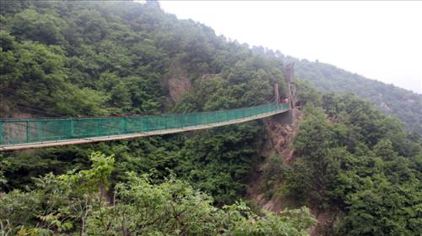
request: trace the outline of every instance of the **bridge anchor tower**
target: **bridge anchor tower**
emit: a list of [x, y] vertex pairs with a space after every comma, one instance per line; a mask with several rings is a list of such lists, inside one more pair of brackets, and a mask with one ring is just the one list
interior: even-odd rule
[[[289, 63], [283, 68], [284, 76], [287, 87], [286, 91], [287, 93], [287, 99], [289, 107], [289, 111], [285, 113], [279, 114], [275, 116], [274, 115], [274, 119], [277, 119], [279, 122], [287, 124], [292, 124], [293, 121], [295, 117], [294, 116], [294, 110], [296, 102], [296, 89], [293, 82], [294, 76], [294, 63]], [[274, 90], [275, 102], [280, 104], [279, 87], [278, 83], [274, 83]]]

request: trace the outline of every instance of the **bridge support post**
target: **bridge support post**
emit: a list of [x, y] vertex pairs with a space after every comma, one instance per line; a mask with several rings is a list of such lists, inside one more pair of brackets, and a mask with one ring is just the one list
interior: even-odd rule
[[277, 105], [280, 101], [279, 90], [279, 84], [276, 82], [274, 85], [274, 92], [275, 102]]
[[288, 63], [284, 68], [284, 74], [287, 85], [287, 89], [289, 104], [290, 109], [293, 109], [295, 105], [295, 89], [292, 82], [294, 78], [294, 63]]
[[289, 111], [280, 115], [280, 118], [281, 116], [283, 121], [280, 122], [291, 124], [292, 123], [293, 123], [294, 118], [294, 114], [293, 110], [295, 107], [295, 99], [296, 93], [295, 88], [293, 82], [292, 82], [294, 78], [294, 63], [289, 63], [283, 68], [285, 80], [286, 80], [287, 88], [288, 103], [289, 107]]

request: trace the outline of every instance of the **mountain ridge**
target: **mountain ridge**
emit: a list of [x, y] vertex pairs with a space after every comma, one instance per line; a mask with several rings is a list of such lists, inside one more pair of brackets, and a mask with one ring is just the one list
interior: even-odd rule
[[[307, 235], [316, 218], [320, 221], [315, 231], [321, 235], [421, 235], [422, 221], [420, 207], [422, 203], [422, 137], [408, 134], [399, 120], [385, 115], [371, 104], [352, 95], [322, 94], [301, 79], [296, 82], [297, 108], [303, 113], [296, 128], [281, 127], [283, 119], [272, 118], [274, 125], [258, 120], [242, 124], [186, 133], [141, 138], [128, 141], [115, 141], [15, 152], [0, 152], [0, 233], [30, 235], [82, 234], [95, 235]], [[274, 83], [278, 82], [281, 98], [287, 95], [283, 69], [286, 65], [283, 54], [260, 47], [251, 47], [217, 36], [210, 27], [188, 20], [177, 20], [175, 16], [164, 13], [153, 0], [144, 5], [132, 2], [13, 1], [1, 7], [0, 30], [0, 116], [5, 117], [26, 113], [35, 116], [119, 116], [129, 114], [147, 115], [171, 112], [185, 113], [237, 108], [262, 104], [274, 101]], [[304, 64], [306, 70], [299, 77], [311, 76], [333, 87], [341, 87], [342, 83], [327, 83], [338, 76], [349, 85], [348, 75], [329, 67]], [[249, 179], [259, 175], [261, 181], [252, 185], [254, 193], [274, 202], [274, 213], [263, 211], [257, 198], [246, 201]], [[378, 93], [384, 86], [369, 91]]]
[[352, 93], [365, 100], [374, 104], [379, 109], [388, 115], [392, 115], [398, 118], [405, 124], [409, 131], [412, 131], [422, 135], [422, 95], [415, 92], [376, 80], [370, 79], [356, 73], [351, 72], [330, 64], [310, 61], [305, 59], [300, 60], [290, 56], [283, 59], [287, 62], [291, 62], [295, 63], [295, 69], [297, 77], [310, 83], [321, 92]]

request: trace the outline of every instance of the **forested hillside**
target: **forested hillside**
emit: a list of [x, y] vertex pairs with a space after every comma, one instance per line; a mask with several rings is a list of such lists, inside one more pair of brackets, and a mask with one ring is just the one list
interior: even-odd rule
[[[2, 97], [1, 117], [36, 117], [91, 116], [162, 113], [216, 110], [248, 106], [266, 103], [273, 99], [273, 82], [278, 81], [283, 95], [284, 82], [281, 63], [271, 51], [256, 48], [251, 50], [247, 45], [241, 45], [216, 36], [210, 28], [192, 21], [178, 21], [174, 15], [165, 14], [153, 1], [145, 5], [131, 2], [110, 3], [106, 2], [73, 3], [13, 1], [2, 4], [0, 66], [2, 83], [0, 89]], [[238, 181], [243, 179], [257, 157], [259, 147], [262, 142], [262, 126], [258, 121], [247, 124], [201, 132], [196, 135], [165, 136], [128, 142], [117, 142], [110, 147], [105, 144], [98, 148], [109, 154], [115, 153], [121, 159], [126, 159], [128, 163], [119, 160], [122, 170], [147, 170], [158, 169], [156, 174], [160, 179], [171, 171], [180, 173], [204, 190], [218, 194], [216, 201], [221, 204], [235, 201], [236, 197], [245, 188]], [[45, 153], [25, 155], [19, 159], [11, 159], [10, 178], [5, 188], [10, 189], [31, 182], [30, 177], [51, 171], [62, 172], [73, 168], [68, 162], [78, 166], [88, 163], [86, 150], [90, 148], [69, 147], [71, 148], [48, 149]], [[20, 162], [26, 158], [37, 158], [37, 161]]]
[[[275, 59], [275, 55], [262, 49], [254, 49], [216, 36], [212, 29], [192, 21], [178, 21], [175, 16], [165, 14], [154, 1], [144, 5], [130, 2], [57, 2], [2, 1], [0, 24], [1, 117], [46, 117], [122, 115], [216, 110], [262, 104], [273, 100], [273, 83], [279, 81], [281, 95], [285, 87], [281, 61]], [[245, 191], [248, 174], [260, 159], [260, 151], [264, 135], [261, 121], [181, 135], [171, 135], [127, 141], [44, 149], [36, 151], [0, 154], [0, 182], [2, 190], [0, 209], [1, 233], [12, 234], [86, 233], [123, 234], [209, 234], [229, 234], [247, 232], [266, 232], [274, 235], [288, 232], [301, 236], [314, 222], [307, 209], [294, 211], [281, 216], [252, 211], [240, 201]], [[105, 153], [92, 156], [93, 150]], [[259, 220], [263, 214], [266, 220]]]
[[[332, 235], [420, 235], [422, 227], [422, 141], [419, 136], [408, 134], [399, 121], [384, 115], [354, 96], [323, 95], [298, 80], [298, 98], [303, 106], [304, 117], [292, 146], [295, 150], [291, 162], [286, 162], [269, 143], [264, 122], [259, 121], [188, 133], [92, 144], [0, 153], [0, 233], [7, 235], [96, 235], [307, 235], [321, 213], [329, 213], [331, 221], [325, 225], [318, 224], [318, 233]], [[0, 117], [79, 117], [141, 115], [177, 112], [208, 111], [257, 105], [273, 101], [273, 83], [279, 82], [281, 96], [285, 96], [286, 90], [283, 74], [284, 55], [259, 47], [251, 48], [215, 35], [211, 28], [190, 20], [178, 20], [175, 16], [164, 13], [153, 0], [143, 4], [131, 2], [117, 2], [1, 1], [0, 32]], [[262, 188], [268, 197], [278, 194], [291, 203], [283, 212], [267, 212], [246, 198], [247, 186], [258, 165], [269, 159], [268, 153], [272, 154], [273, 164], [261, 173], [267, 180]], [[296, 65], [300, 75], [307, 79], [300, 65]]]
[[408, 135], [399, 121], [386, 116], [372, 107], [369, 103], [360, 100], [356, 97], [348, 95], [339, 96], [334, 94], [320, 95], [311, 90], [301, 89], [303, 100], [307, 100], [313, 104], [307, 106], [306, 114], [294, 143], [296, 155], [296, 161], [291, 165], [281, 165], [280, 178], [285, 183], [280, 190], [287, 196], [294, 199], [296, 203], [316, 206], [315, 210], [326, 217], [325, 221], [329, 227], [323, 227], [320, 233], [330, 235], [418, 235], [422, 233], [422, 213], [420, 209], [422, 202], [422, 139], [418, 136]]
[[386, 113], [397, 117], [402, 120], [410, 131], [416, 132], [422, 135], [422, 95], [403, 89], [377, 81], [368, 79], [360, 75], [351, 73], [331, 65], [317, 62], [312, 62], [305, 60], [298, 60], [291, 58], [287, 58], [286, 61], [295, 61], [297, 76], [301, 79], [308, 81], [316, 88], [323, 92], [331, 92], [352, 93], [369, 102], [374, 104], [377, 108]]
[[[262, 103], [271, 97], [273, 80], [278, 80], [282, 84], [281, 62], [265, 56], [258, 49], [255, 53], [245, 46], [217, 37], [210, 28], [192, 21], [177, 21], [174, 16], [165, 14], [153, 4], [143, 7], [136, 3], [121, 3], [87, 4], [71, 3], [65, 4], [48, 2], [34, 3], [15, 1], [2, 5], [1, 32], [2, 51], [1, 57], [2, 85], [0, 89], [2, 96], [1, 113], [3, 117], [19, 112], [26, 112], [40, 116], [91, 115], [100, 115], [134, 113], [155, 113], [173, 109], [176, 99], [185, 99], [176, 104], [175, 111], [185, 111], [229, 108]], [[184, 92], [190, 92], [190, 95], [179, 96]], [[202, 96], [205, 92], [213, 96]], [[257, 88], [252, 90], [246, 88]]]

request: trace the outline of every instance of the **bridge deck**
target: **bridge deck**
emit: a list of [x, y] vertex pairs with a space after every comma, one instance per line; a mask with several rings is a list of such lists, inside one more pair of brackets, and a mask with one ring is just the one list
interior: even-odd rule
[[0, 145], [0, 151], [8, 151], [28, 149], [56, 146], [70, 145], [79, 144], [100, 142], [104, 141], [133, 139], [134, 138], [150, 136], [176, 133], [189, 131], [205, 129], [217, 127], [234, 124], [237, 124], [268, 117], [278, 114], [288, 112], [288, 109], [282, 109], [263, 113], [256, 115], [220, 122], [197, 125], [180, 128], [165, 129], [143, 132], [131, 133], [116, 135], [102, 136], [82, 138], [59, 140], [47, 141], [24, 143], [18, 144]]

